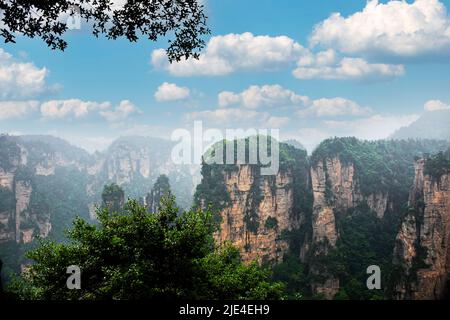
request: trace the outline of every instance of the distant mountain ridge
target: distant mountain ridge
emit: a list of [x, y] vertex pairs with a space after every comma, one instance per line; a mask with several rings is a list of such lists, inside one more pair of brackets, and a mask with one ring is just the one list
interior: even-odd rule
[[95, 207], [101, 204], [101, 193], [106, 184], [116, 183], [124, 189], [126, 197], [143, 200], [151, 190], [158, 177], [164, 173], [169, 179], [178, 204], [182, 209], [190, 206], [200, 167], [185, 165], [175, 165], [171, 160], [171, 153], [174, 143], [165, 139], [138, 137], [122, 137], [113, 142], [106, 151], [91, 154], [84, 150], [74, 146], [62, 139], [50, 136], [18, 136], [0, 135], [0, 255], [8, 271], [18, 271], [18, 267], [24, 262], [23, 251], [39, 236], [61, 240], [64, 236], [63, 231], [70, 226], [75, 217], [80, 216], [87, 219], [95, 217]]
[[389, 137], [393, 139], [439, 139], [450, 140], [450, 109], [446, 110], [442, 110], [430, 111], [425, 113], [417, 120], [408, 126], [400, 128]]

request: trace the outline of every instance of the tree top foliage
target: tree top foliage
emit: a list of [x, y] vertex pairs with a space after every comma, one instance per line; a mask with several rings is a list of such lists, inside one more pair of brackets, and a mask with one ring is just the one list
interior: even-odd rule
[[445, 152], [440, 152], [427, 158], [425, 162], [425, 168], [424, 172], [426, 175], [430, 175], [437, 180], [440, 180], [441, 176], [450, 173], [450, 148]]
[[[68, 233], [70, 241], [66, 243], [58, 243], [43, 239], [37, 248], [27, 254], [34, 262], [25, 275], [13, 282], [9, 288], [10, 292], [23, 299], [65, 300], [156, 299], [275, 299], [282, 297], [282, 285], [278, 283], [269, 283], [267, 271], [260, 268], [256, 263], [245, 265], [241, 262], [238, 250], [228, 244], [215, 248], [213, 237], [214, 225], [210, 211], [190, 210], [179, 214], [174, 198], [169, 196], [161, 200], [161, 208], [156, 214], [150, 214], [133, 199], [128, 202], [123, 212], [115, 213], [104, 209], [97, 212], [99, 224], [91, 224], [79, 218], [74, 221], [74, 226]], [[81, 290], [68, 290], [66, 284], [67, 276], [66, 268], [72, 265], [79, 266], [81, 271]]]
[[30, 38], [39, 37], [52, 49], [66, 50], [68, 44], [63, 38], [64, 33], [69, 29], [68, 18], [78, 17], [89, 24], [93, 34], [97, 37], [101, 34], [105, 35], [109, 40], [124, 37], [131, 42], [136, 42], [142, 35], [155, 42], [160, 36], [173, 35], [173, 40], [169, 40], [167, 54], [170, 62], [191, 57], [198, 58], [199, 51], [204, 47], [205, 43], [202, 37], [210, 32], [206, 24], [206, 17], [202, 6], [198, 0], [127, 0], [123, 6], [115, 5], [113, 0], [0, 0], [0, 37], [3, 37], [6, 43], [10, 42], [14, 43], [17, 33]]

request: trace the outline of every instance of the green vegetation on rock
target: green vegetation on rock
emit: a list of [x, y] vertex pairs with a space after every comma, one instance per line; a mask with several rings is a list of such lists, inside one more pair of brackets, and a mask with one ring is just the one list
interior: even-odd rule
[[430, 157], [425, 160], [424, 174], [432, 176], [435, 179], [439, 181], [442, 175], [450, 173], [450, 149], [446, 152], [440, 152]]

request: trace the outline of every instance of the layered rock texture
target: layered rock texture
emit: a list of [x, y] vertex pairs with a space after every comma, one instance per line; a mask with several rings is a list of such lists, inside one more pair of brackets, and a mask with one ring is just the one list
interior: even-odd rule
[[[446, 141], [361, 141], [354, 138], [325, 139], [309, 158], [306, 151], [291, 143], [279, 143], [279, 169], [274, 175], [262, 175], [262, 164], [248, 164], [237, 161], [231, 164], [209, 164], [208, 152], [201, 168], [202, 177], [194, 196], [194, 205], [213, 210], [218, 227], [215, 238], [219, 245], [228, 240], [239, 248], [242, 259], [276, 267], [288, 262], [284, 269], [295, 275], [292, 290], [313, 297], [351, 299], [399, 298], [404, 299], [436, 299], [448, 296], [448, 284], [450, 272], [450, 164], [448, 154], [440, 153], [434, 156], [426, 156], [450, 148]], [[102, 203], [108, 207], [123, 207], [125, 197], [140, 198], [150, 212], [155, 212], [161, 198], [172, 184], [172, 191], [181, 207], [188, 207], [198, 175], [195, 167], [174, 165], [170, 160], [173, 144], [163, 140], [140, 138], [120, 138], [107, 151], [91, 155], [58, 139], [47, 137], [20, 137], [0, 136], [0, 255], [6, 269], [19, 268], [24, 247], [38, 236], [62, 239], [63, 229], [68, 227], [75, 216], [95, 218], [95, 208]], [[367, 268], [370, 264], [379, 266], [382, 273], [382, 290], [372, 291], [366, 288]], [[110, 185], [110, 192], [102, 195], [104, 185]]]
[[309, 175], [306, 152], [285, 144], [280, 144], [283, 151], [280, 169], [277, 174], [269, 176], [261, 175], [261, 166], [253, 164], [233, 165], [210, 165], [204, 164], [202, 171], [203, 177], [202, 182], [197, 189], [197, 203], [205, 207], [209, 204], [213, 204], [216, 211], [220, 227], [215, 236], [217, 243], [221, 244], [226, 241], [230, 241], [240, 249], [242, 259], [247, 262], [256, 261], [262, 263], [273, 264], [282, 261], [284, 254], [289, 250], [289, 241], [288, 236], [290, 232], [298, 231], [307, 220], [309, 212], [311, 199]]
[[401, 268], [401, 277], [396, 289], [397, 298], [403, 299], [441, 299], [448, 295], [450, 276], [450, 159], [449, 155], [440, 154], [433, 157], [416, 160], [415, 165], [415, 181], [410, 193], [409, 203], [410, 209], [402, 224], [396, 239], [396, 244], [393, 262]]
[[[40, 175], [40, 171], [37, 170], [41, 164], [36, 161], [34, 157], [34, 150], [29, 150], [23, 145], [18, 144], [16, 139], [11, 139], [4, 137], [0, 137], [1, 152], [2, 152], [0, 168], [0, 242], [14, 241], [17, 243], [29, 243], [37, 236], [46, 237], [51, 230], [51, 224], [48, 209], [41, 213], [37, 208], [33, 197], [34, 187], [33, 175]], [[31, 172], [29, 167], [35, 164], [36, 172]]]
[[330, 299], [336, 296], [347, 296], [347, 291], [355, 291], [355, 282], [362, 287], [357, 290], [367, 298], [374, 297], [371, 292], [365, 290], [366, 268], [373, 264], [379, 266], [384, 271], [383, 281], [388, 282], [391, 268], [391, 259], [397, 232], [404, 213], [404, 207], [408, 200], [409, 188], [414, 183], [414, 172], [413, 161], [415, 156], [446, 147], [445, 143], [436, 143], [412, 141], [390, 141], [366, 142], [352, 138], [328, 139], [316, 149], [311, 158], [311, 179], [314, 198], [312, 220], [312, 243], [303, 248], [302, 260], [309, 265], [312, 293]]
[[222, 218], [219, 231], [216, 235], [216, 240], [220, 243], [229, 240], [241, 249], [243, 260], [248, 261], [254, 260], [280, 262], [287, 248], [287, 241], [280, 238], [281, 232], [291, 230], [299, 226], [299, 215], [293, 215], [293, 192], [292, 187], [293, 179], [291, 171], [279, 172], [274, 178], [270, 179], [259, 176], [259, 167], [253, 167], [245, 164], [235, 171], [224, 173], [224, 181], [227, 191], [230, 195], [230, 205], [223, 209], [220, 214]]
[[[219, 244], [229, 240], [240, 249], [242, 258], [246, 261], [256, 261], [273, 264], [282, 262], [288, 253], [300, 261], [307, 282], [306, 288], [312, 296], [330, 299], [336, 297], [366, 299], [385, 297], [389, 295], [387, 287], [391, 271], [395, 241], [408, 200], [410, 185], [422, 183], [414, 179], [414, 156], [448, 148], [447, 142], [391, 141], [367, 142], [351, 138], [337, 138], [324, 141], [309, 158], [297, 148], [281, 144], [280, 156], [292, 159], [281, 167], [277, 174], [272, 176], [261, 176], [259, 165], [216, 165], [204, 164], [202, 169], [203, 181], [197, 188], [196, 203], [204, 207], [211, 203], [218, 214], [219, 229], [215, 236]], [[380, 266], [386, 287], [374, 293], [366, 287], [367, 269], [371, 265]], [[446, 233], [443, 231], [429, 235], [436, 245]], [[444, 204], [436, 204], [435, 210], [447, 211]], [[448, 195], [440, 193], [440, 199], [448, 199]], [[429, 218], [441, 219], [434, 212]]]
[[[359, 186], [360, 182], [356, 174], [355, 163], [352, 161], [344, 162], [339, 155], [331, 155], [320, 159], [311, 166], [311, 172], [312, 188], [314, 197], [312, 221], [312, 241], [311, 245], [314, 249], [311, 253], [310, 259], [314, 259], [317, 256], [327, 255], [330, 250], [335, 248], [340, 237], [340, 231], [337, 223], [338, 215], [346, 216], [351, 214], [350, 210], [362, 205], [366, 206], [367, 213], [371, 212], [375, 213], [378, 218], [382, 219], [388, 210], [392, 209], [393, 204], [387, 191], [380, 191], [368, 194], [363, 194]], [[339, 290], [339, 278], [330, 274], [323, 283], [317, 282], [312, 282], [312, 291], [316, 294], [321, 294], [330, 300]], [[312, 268], [311, 272], [316, 274], [316, 270]], [[322, 269], [319, 273], [323, 273]]]
[[[13, 136], [1, 135], [0, 140], [0, 256], [4, 260], [6, 269], [18, 268], [20, 247], [33, 241], [37, 236], [44, 237], [50, 236], [59, 240], [64, 237], [63, 230], [71, 226], [72, 220], [77, 216], [95, 219], [95, 207], [102, 205], [102, 192], [105, 185], [115, 183], [124, 189], [126, 196], [133, 198], [145, 197], [160, 174], [166, 174], [174, 183], [173, 191], [180, 206], [185, 207], [190, 206], [195, 185], [194, 180], [197, 173], [194, 167], [174, 165], [170, 159], [173, 142], [160, 139], [133, 137], [117, 139], [105, 152], [90, 154], [60, 139], [49, 136]], [[126, 200], [123, 194], [120, 208]]]

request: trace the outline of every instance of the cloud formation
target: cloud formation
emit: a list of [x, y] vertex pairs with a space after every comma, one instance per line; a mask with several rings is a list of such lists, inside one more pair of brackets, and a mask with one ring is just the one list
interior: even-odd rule
[[43, 118], [48, 119], [60, 119], [70, 117], [81, 118], [87, 116], [90, 112], [100, 110], [105, 110], [111, 107], [111, 104], [108, 102], [103, 102], [101, 103], [89, 101], [83, 101], [79, 99], [69, 99], [65, 100], [52, 100], [42, 103], [40, 107], [41, 114]]
[[376, 0], [369, 0], [362, 11], [353, 14], [345, 18], [339, 13], [334, 13], [328, 18], [315, 26], [311, 36], [310, 41], [313, 46], [319, 45], [323, 47], [332, 48], [348, 54], [357, 54], [405, 57], [414, 57], [426, 55], [448, 55], [450, 51], [450, 21], [444, 4], [437, 0], [416, 0], [411, 3], [404, 1], [390, 1], [386, 3], [381, 3]]
[[124, 120], [134, 113], [138, 113], [140, 112], [135, 106], [135, 105], [128, 100], [122, 100], [117, 107], [113, 110], [103, 110], [99, 112], [101, 116], [110, 122], [116, 122]]
[[32, 63], [28, 62], [21, 62], [13, 58], [14, 57], [1, 48], [0, 49], [0, 99], [11, 99], [32, 98], [51, 89], [46, 84], [46, 78], [49, 72], [46, 68], [39, 68]]
[[72, 119], [70, 118], [79, 119], [84, 118], [94, 113], [98, 113], [102, 117], [109, 122], [115, 122], [123, 120], [135, 113], [140, 111], [128, 100], [122, 100], [114, 109], [110, 102], [105, 102], [85, 101], [78, 99], [68, 99], [66, 100], [53, 100], [47, 101], [41, 104], [40, 109], [41, 115], [43, 119]]
[[173, 83], [164, 82], [164, 83], [160, 85], [154, 95], [156, 101], [161, 102], [174, 101], [187, 99], [188, 98], [190, 94], [190, 90], [186, 87], [180, 87]]
[[369, 115], [373, 112], [370, 108], [361, 106], [357, 103], [351, 100], [339, 97], [334, 98], [323, 98], [312, 101], [311, 105], [308, 108], [300, 110], [296, 113], [301, 117], [312, 116], [322, 117], [349, 116], [365, 116]]
[[198, 60], [194, 59], [183, 60], [177, 63], [170, 64], [163, 49], [153, 50], [151, 57], [151, 62], [154, 67], [168, 71], [171, 75], [178, 76], [221, 76], [244, 70], [271, 71], [290, 64], [297, 60], [301, 54], [307, 50], [297, 42], [286, 36], [279, 36], [275, 37], [265, 36], [256, 36], [249, 32], [241, 34], [229, 34], [221, 36], [214, 36], [209, 40], [205, 49]]
[[15, 118], [20, 118], [24, 116], [30, 112], [34, 111], [38, 108], [39, 102], [37, 101], [32, 100], [28, 101], [0, 101], [0, 120], [3, 120]]
[[301, 117], [313, 116], [320, 117], [328, 117], [349, 115], [350, 116], [365, 116], [373, 113], [370, 108], [360, 106], [357, 102], [339, 97], [329, 98], [312, 99], [307, 96], [300, 95], [288, 89], [283, 88], [281, 85], [276, 84], [274, 85], [267, 85], [261, 86], [253, 85], [239, 93], [228, 91], [221, 92], [218, 96], [218, 103], [220, 108], [237, 107], [247, 109], [255, 109], [267, 107], [278, 108], [288, 107], [297, 113]]
[[155, 68], [165, 70], [175, 76], [224, 76], [240, 71], [272, 71], [292, 67], [297, 63], [297, 67], [292, 74], [299, 79], [321, 79], [330, 80], [363, 79], [367, 78], [378, 80], [400, 76], [404, 74], [404, 67], [400, 65], [378, 64], [371, 64], [361, 58], [350, 58], [346, 57], [338, 59], [337, 54], [332, 50], [321, 51], [316, 54], [287, 36], [272, 37], [268, 36], [255, 36], [251, 33], [247, 32], [242, 34], [229, 34], [222, 36], [215, 36], [210, 39], [203, 53], [198, 60], [194, 59], [185, 60], [170, 64], [163, 49], [153, 50], [151, 61]]
[[450, 109], [450, 104], [447, 104], [439, 100], [430, 100], [425, 103], [424, 108], [426, 111], [430, 111], [445, 110]]
[[308, 104], [309, 100], [308, 97], [299, 95], [290, 90], [286, 89], [279, 85], [266, 85], [262, 86], [252, 85], [247, 89], [240, 93], [236, 93], [229, 91], [224, 91], [218, 94], [218, 99], [219, 107], [226, 107], [234, 105], [244, 106], [245, 108], [254, 109], [265, 106], [270, 107], [295, 106]]
[[267, 112], [261, 112], [254, 110], [227, 108], [219, 108], [221, 109], [192, 112], [185, 114], [185, 121], [190, 122], [198, 120], [205, 121], [207, 125], [213, 125], [221, 127], [226, 127], [235, 128], [239, 127], [246, 128], [254, 127], [263, 128], [279, 128], [288, 124], [290, 120], [288, 117], [280, 117], [271, 115]]
[[376, 64], [370, 63], [361, 58], [346, 58], [338, 59], [334, 50], [330, 49], [325, 51], [320, 52], [316, 55], [311, 55], [300, 58], [298, 62], [298, 67], [293, 71], [293, 75], [297, 78], [304, 80], [311, 79], [340, 80], [346, 79], [372, 81], [385, 80], [401, 76], [405, 74], [405, 69], [403, 65], [383, 64]]

